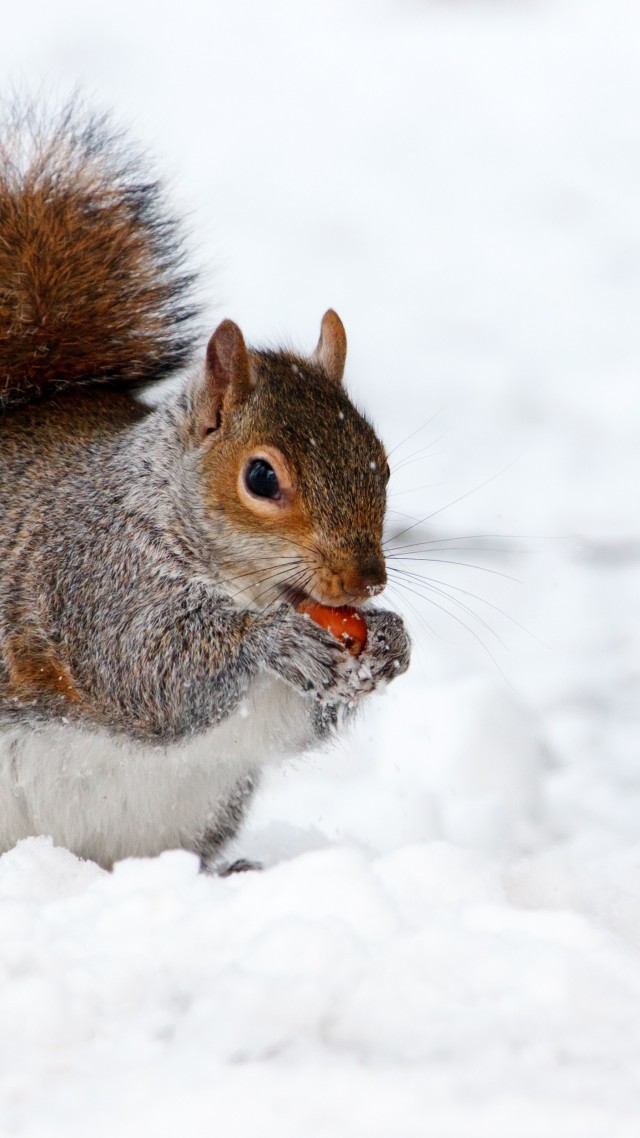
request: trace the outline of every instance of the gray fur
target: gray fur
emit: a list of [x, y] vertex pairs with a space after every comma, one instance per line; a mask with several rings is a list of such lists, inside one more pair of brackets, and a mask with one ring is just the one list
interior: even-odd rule
[[[157, 408], [145, 407], [124, 391], [173, 372], [191, 355], [194, 308], [179, 227], [166, 212], [162, 192], [105, 122], [75, 105], [53, 120], [29, 106], [12, 117], [0, 145], [0, 468], [0, 852], [30, 834], [52, 834], [55, 841], [106, 866], [127, 855], [149, 855], [181, 845], [209, 861], [235, 832], [264, 765], [300, 753], [338, 732], [361, 698], [408, 667], [409, 644], [399, 617], [369, 610], [369, 642], [358, 661], [295, 607], [306, 596], [334, 605], [357, 604], [379, 593], [386, 581], [381, 539], [389, 468], [381, 441], [341, 387], [347, 338], [337, 313], [325, 313], [318, 350], [309, 360], [287, 352], [247, 351], [240, 328], [225, 320], [210, 339], [204, 366]], [[275, 515], [254, 508], [244, 478], [255, 448], [266, 445], [288, 479]]]
[[[278, 599], [278, 589], [269, 589], [265, 608], [259, 569], [265, 550], [239, 533], [233, 559], [251, 568], [245, 581], [224, 579], [234, 530], [204, 507], [201, 454], [191, 428], [201, 377], [195, 377], [157, 409], [144, 408], [120, 394], [66, 392], [45, 404], [16, 409], [3, 416], [0, 458], [0, 722], [4, 731], [4, 752], [0, 751], [0, 795], [12, 796], [0, 816], [0, 850], [29, 833], [47, 832], [77, 852], [107, 864], [129, 853], [154, 853], [167, 844], [182, 844], [208, 858], [236, 831], [262, 764], [314, 745], [331, 735], [363, 695], [407, 668], [410, 648], [400, 619], [389, 613], [368, 611], [371, 634], [364, 655], [354, 662], [333, 638]], [[103, 767], [125, 786], [136, 781], [131, 797], [145, 818], [139, 835], [131, 817], [120, 826], [113, 810], [100, 812], [92, 795], [91, 764], [83, 766], [83, 740], [102, 740]], [[167, 794], [160, 796], [154, 815], [154, 782], [181, 769], [185, 784], [175, 781], [176, 809], [180, 812], [182, 786], [188, 784], [192, 751], [202, 807], [192, 795], [179, 824], [166, 826]], [[42, 807], [29, 753], [36, 750], [45, 765], [49, 728], [55, 781], [50, 788], [51, 810]], [[70, 687], [38, 683], [33, 664], [59, 662]], [[76, 808], [85, 814], [76, 823], [68, 808], [80, 780], [84, 789]], [[258, 697], [256, 725], [243, 723], [243, 706]], [[91, 837], [91, 811], [104, 829]], [[282, 542], [281, 554], [285, 580], [288, 549]], [[128, 769], [138, 762], [148, 781]], [[264, 547], [275, 557], [273, 538]]]

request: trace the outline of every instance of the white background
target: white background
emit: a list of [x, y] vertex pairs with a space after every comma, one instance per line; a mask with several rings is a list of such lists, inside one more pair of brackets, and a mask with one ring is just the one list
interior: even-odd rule
[[366, 0], [112, 3], [99, 8], [60, 0], [9, 6], [3, 17], [0, 63], [4, 84], [60, 100], [77, 84], [155, 154], [189, 223], [210, 326], [230, 315], [252, 342], [314, 347], [323, 310], [336, 307], [350, 335], [348, 387], [394, 449], [390, 532], [434, 516], [397, 541], [430, 541], [419, 553], [437, 560], [392, 563], [431, 578], [389, 595], [409, 618], [416, 644], [412, 671], [371, 707], [347, 744], [270, 776], [237, 851], [264, 860], [266, 872], [222, 881], [198, 877], [195, 859], [172, 852], [155, 861], [122, 863], [111, 876], [36, 838], [0, 859], [0, 1130], [8, 1135], [203, 1135], [362, 1138], [636, 1135], [640, 1105], [640, 770], [638, 701], [640, 148], [640, 12], [632, 0]]

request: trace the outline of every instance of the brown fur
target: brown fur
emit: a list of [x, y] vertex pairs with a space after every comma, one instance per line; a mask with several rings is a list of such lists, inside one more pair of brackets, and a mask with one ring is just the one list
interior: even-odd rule
[[51, 652], [47, 645], [36, 641], [23, 634], [18, 634], [10, 639], [5, 649], [8, 664], [9, 686], [7, 693], [8, 699], [15, 698], [21, 700], [42, 698], [78, 702], [81, 698], [74, 686], [68, 670]]
[[[368, 597], [370, 588], [377, 592], [386, 580], [381, 540], [386, 498], [388, 467], [384, 448], [369, 424], [353, 405], [336, 378], [329, 377], [318, 362], [287, 352], [247, 352], [253, 383], [246, 384], [247, 364], [242, 360], [237, 387], [232, 376], [225, 388], [226, 401], [222, 399], [220, 428], [214, 430], [203, 459], [210, 512], [221, 511], [235, 531], [262, 542], [271, 535], [289, 544], [306, 562], [309, 584], [318, 600], [333, 604], [358, 603]], [[293, 473], [295, 485], [289, 508], [272, 518], [255, 517], [238, 497], [237, 484], [240, 472], [252, 452], [269, 446], [278, 448]]]
[[330, 308], [325, 314], [322, 321], [320, 338], [313, 358], [322, 368], [329, 379], [336, 383], [342, 383], [347, 353], [347, 341], [345, 329], [337, 313]]
[[[248, 352], [238, 326], [224, 320], [210, 341], [206, 363], [151, 409], [115, 387], [158, 378], [183, 363], [192, 341], [184, 329], [192, 313], [180, 300], [187, 285], [172, 224], [159, 214], [157, 192], [95, 120], [81, 122], [74, 111], [46, 137], [30, 115], [12, 121], [27, 137], [9, 137], [0, 153], [0, 404], [11, 404], [1, 415], [0, 476], [0, 734], [10, 732], [0, 755], [0, 851], [29, 834], [45, 832], [74, 851], [109, 866], [116, 858], [183, 846], [208, 857], [236, 831], [262, 766], [277, 756], [298, 755], [341, 726], [361, 698], [407, 669], [409, 641], [399, 616], [367, 607], [368, 639], [357, 669], [337, 640], [296, 609], [304, 593], [339, 603], [356, 593], [369, 600], [385, 582], [381, 542], [388, 471], [382, 443], [340, 386], [347, 337], [335, 312], [324, 315], [319, 349], [310, 360], [285, 352]], [[255, 455], [272, 463], [276, 483], [255, 493], [243, 475]]]
[[161, 378], [186, 362], [192, 346], [191, 323], [196, 310], [183, 298], [194, 278], [182, 272], [183, 248], [174, 222], [166, 216], [160, 190], [138, 158], [132, 158], [102, 118], [84, 115], [77, 106], [70, 106], [53, 124], [40, 122], [31, 108], [14, 110], [3, 127], [0, 149], [0, 403], [14, 402], [79, 382], [139, 383]]

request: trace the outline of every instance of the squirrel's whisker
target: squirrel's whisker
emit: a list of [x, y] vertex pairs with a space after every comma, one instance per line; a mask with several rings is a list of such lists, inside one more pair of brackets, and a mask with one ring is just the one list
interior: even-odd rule
[[423, 491], [437, 488], [445, 484], [442, 482], [433, 482], [435, 483], [424, 484], [418, 487], [410, 487], [402, 490], [390, 489], [388, 492], [388, 498], [393, 498], [411, 493], [415, 494]]
[[395, 452], [424, 430], [442, 413], [442, 407], [432, 415], [420, 426], [414, 430], [407, 436], [399, 442], [394, 445], [387, 453], [387, 462]]
[[431, 460], [438, 457], [439, 452], [434, 452], [433, 448], [446, 436], [442, 435], [427, 446], [403, 459], [396, 465], [392, 468], [391, 473], [392, 477], [396, 476], [398, 473], [407, 467], [421, 461]]
[[[261, 586], [276, 579], [288, 579], [289, 574], [285, 574], [282, 567], [279, 567], [267, 575], [260, 577], [256, 584]], [[242, 595], [246, 590], [246, 586], [241, 586], [235, 593], [231, 594], [230, 599], [235, 599], [235, 597]], [[255, 569], [251, 575], [255, 575]]]
[[424, 615], [413, 602], [396, 587], [394, 588], [393, 582], [388, 582], [385, 591], [385, 597], [389, 591], [391, 596], [398, 595], [401, 597], [401, 604], [395, 603], [395, 609], [401, 613], [403, 606], [408, 606], [411, 610], [417, 619], [426, 629], [428, 633], [443, 641], [445, 640], [444, 635], [431, 625]]
[[[420, 575], [410, 574], [413, 587], [418, 591], [418, 581], [423, 584], [428, 593], [432, 592], [445, 598], [468, 614], [480, 624], [505, 648], [507, 647], [497, 632], [470, 606], [458, 598], [451, 595], [448, 590], [446, 584]], [[402, 576], [409, 576], [409, 574], [402, 574], [402, 570], [395, 570], [401, 577], [399, 584], [403, 588], [406, 583], [402, 580]], [[426, 592], [423, 599], [429, 599]]]
[[482, 572], [488, 573], [519, 584], [523, 583], [521, 579], [494, 568], [473, 563], [451, 559], [446, 559], [428, 556], [422, 556], [413, 554], [405, 555], [398, 553], [391, 553], [386, 555], [386, 560], [389, 561], [395, 560], [413, 562], [428, 562], [451, 565], [466, 568], [473, 569]]
[[500, 470], [481, 483], [473, 487], [466, 492], [452, 500], [423, 518], [419, 519], [412, 525], [395, 535], [396, 539], [420, 525], [425, 524], [443, 512], [476, 493], [500, 477], [514, 465], [515, 459]]
[[389, 567], [391, 572], [404, 574], [408, 577], [435, 583], [447, 589], [463, 593], [490, 608], [539, 643], [544, 646], [544, 642], [534, 633], [505, 610], [495, 604], [479, 594], [474, 593], [458, 585], [438, 579], [427, 577], [421, 573], [408, 570], [403, 567]]
[[[504, 672], [496, 658], [482, 638], [477, 632], [456, 614], [434, 600], [432, 596], [426, 594], [421, 591], [416, 589], [404, 582], [398, 582], [398, 587], [411, 593], [419, 597], [427, 603], [438, 609], [464, 628], [479, 644], [492, 661], [500, 674], [508, 684], [509, 682]], [[453, 601], [453, 597], [448, 599]]]

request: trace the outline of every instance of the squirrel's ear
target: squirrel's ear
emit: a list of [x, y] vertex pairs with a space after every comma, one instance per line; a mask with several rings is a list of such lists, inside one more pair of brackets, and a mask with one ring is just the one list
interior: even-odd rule
[[342, 382], [346, 358], [347, 342], [345, 330], [341, 320], [335, 311], [329, 309], [323, 316], [319, 341], [312, 358], [322, 367], [328, 378], [337, 384]]
[[206, 415], [205, 433], [209, 433], [219, 427], [225, 413], [240, 405], [246, 398], [253, 386], [250, 360], [241, 330], [235, 323], [229, 320], [224, 320], [213, 333], [207, 346], [205, 371]]

